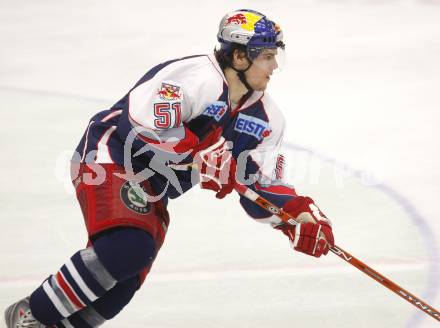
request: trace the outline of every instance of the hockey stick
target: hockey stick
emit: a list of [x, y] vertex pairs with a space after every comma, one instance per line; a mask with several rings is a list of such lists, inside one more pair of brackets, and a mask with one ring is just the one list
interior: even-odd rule
[[[414, 295], [393, 282], [358, 259], [338, 246], [335, 246], [329, 249], [331, 251], [342, 259], [355, 267], [390, 290], [418, 308], [438, 321], [440, 321], [440, 313], [435, 309]], [[252, 201], [264, 209], [277, 216], [285, 223], [292, 225], [296, 225], [299, 223], [287, 213], [261, 196], [257, 193], [246, 186], [236, 183], [235, 186], [235, 190], [240, 194]]]
[[[343, 249], [340, 247], [335, 245], [329, 249], [332, 252], [348, 263], [352, 265], [396, 294], [438, 321], [440, 321], [440, 315], [439, 311], [390, 280]], [[277, 216], [285, 223], [291, 225], [296, 225], [300, 223], [283, 210], [267, 200], [251, 189], [237, 182], [235, 182], [234, 188], [237, 192], [269, 212]], [[184, 170], [190, 167], [197, 169], [197, 164], [186, 164], [182, 165], [173, 165], [173, 168], [180, 170]]]

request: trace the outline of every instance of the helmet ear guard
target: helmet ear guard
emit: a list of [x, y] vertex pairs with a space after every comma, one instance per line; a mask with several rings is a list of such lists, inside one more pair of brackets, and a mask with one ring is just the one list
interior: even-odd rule
[[252, 34], [251, 33], [247, 34], [242, 33], [244, 32], [232, 31], [230, 34], [230, 39], [233, 40], [229, 42], [232, 42], [237, 43], [245, 45], [251, 40], [252, 36]]

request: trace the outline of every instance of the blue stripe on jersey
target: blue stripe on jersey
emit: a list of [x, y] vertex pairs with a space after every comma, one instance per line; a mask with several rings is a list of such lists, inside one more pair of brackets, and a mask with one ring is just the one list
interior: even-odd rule
[[176, 62], [194, 58], [201, 57], [207, 57], [207, 55], [190, 55], [192, 56], [187, 56], [175, 59], [170, 60], [160, 64], [154, 67], [147, 72], [136, 84], [130, 91], [138, 86], [154, 77], [158, 72], [167, 66]]
[[259, 117], [267, 122], [269, 122], [269, 119], [267, 114], [263, 103], [261, 99], [257, 102], [261, 107], [261, 110], [262, 108], [260, 115], [261, 113], [261, 117]]

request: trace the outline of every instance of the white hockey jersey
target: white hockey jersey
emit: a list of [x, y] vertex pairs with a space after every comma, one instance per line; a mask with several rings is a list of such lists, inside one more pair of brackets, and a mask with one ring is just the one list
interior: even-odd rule
[[[92, 118], [85, 134], [77, 149], [83, 162], [114, 163], [127, 166], [127, 160], [136, 173], [150, 167], [148, 178], [158, 193], [163, 193], [165, 204], [169, 198], [176, 198], [195, 184], [188, 171], [159, 172], [151, 162], [160, 160], [165, 168], [168, 162], [178, 163], [189, 159], [178, 151], [178, 143], [184, 144], [188, 137], [188, 128], [201, 140], [214, 126], [223, 128], [223, 137], [233, 144], [232, 153], [240, 167], [245, 168], [241, 180], [276, 204], [281, 206], [289, 199], [295, 196], [295, 191], [283, 181], [284, 159], [280, 152], [285, 123], [282, 113], [267, 93], [255, 91], [246, 94], [236, 107], [232, 108], [229, 96], [228, 84], [221, 69], [213, 55], [201, 55], [182, 58], [163, 63], [149, 70], [128, 93], [110, 109], [99, 113]], [[265, 221], [270, 215], [242, 197], [241, 203], [245, 209], [253, 218]], [[173, 177], [179, 181], [178, 185], [169, 180]], [[174, 147], [167, 147], [170, 143]]]

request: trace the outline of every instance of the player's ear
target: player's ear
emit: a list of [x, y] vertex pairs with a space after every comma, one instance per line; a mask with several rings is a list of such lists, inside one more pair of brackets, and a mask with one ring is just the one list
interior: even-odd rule
[[235, 49], [233, 52], [233, 57], [232, 55], [234, 69], [243, 70], [247, 68], [249, 64], [249, 61], [245, 52], [239, 49]]

